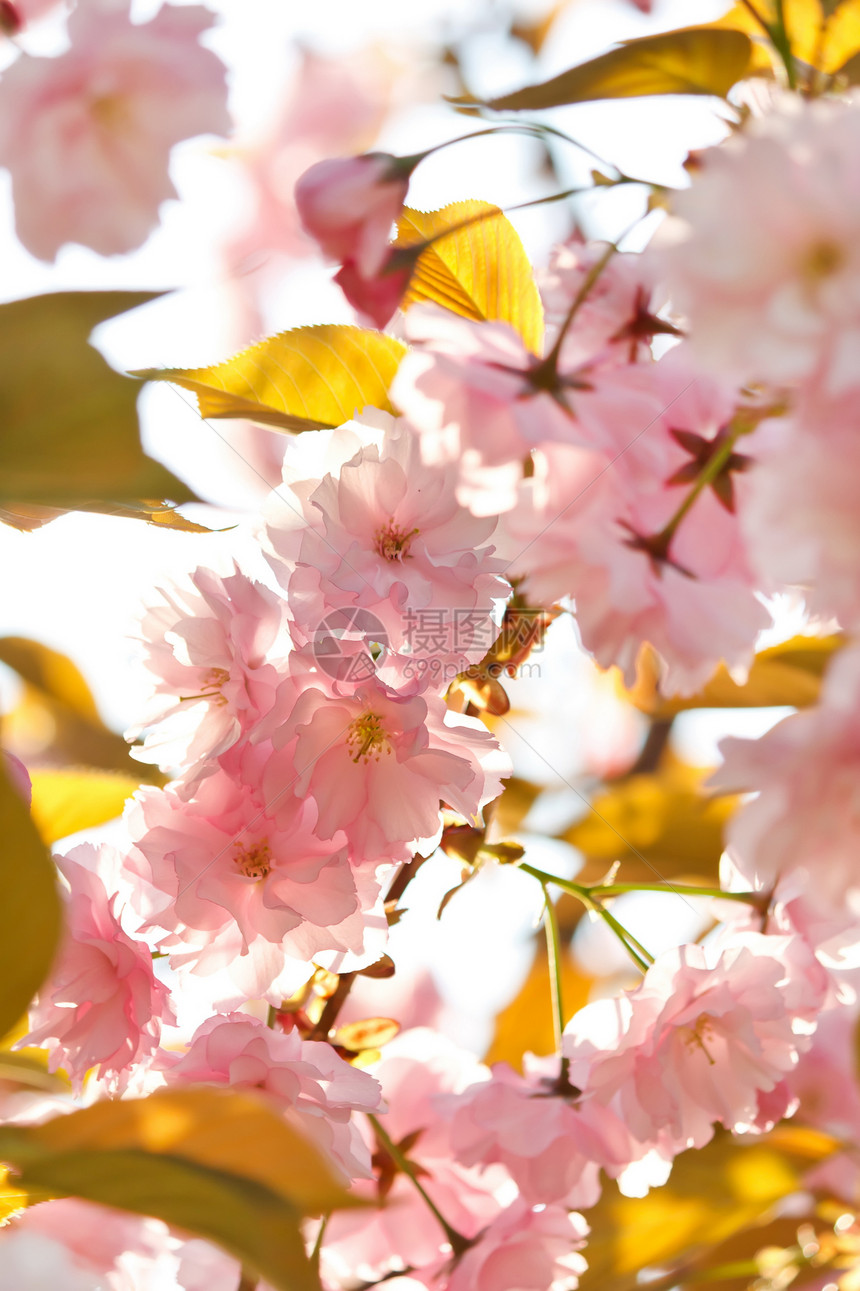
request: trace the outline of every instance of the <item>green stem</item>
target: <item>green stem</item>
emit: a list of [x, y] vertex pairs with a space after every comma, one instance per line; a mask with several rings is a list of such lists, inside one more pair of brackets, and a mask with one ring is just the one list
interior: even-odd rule
[[737, 440], [747, 430], [743, 424], [738, 424], [725, 438], [717, 451], [704, 467], [690, 490], [669, 522], [653, 538], [654, 549], [668, 552], [668, 548], [678, 529], [698, 498], [720, 475], [726, 463], [733, 453]]
[[577, 314], [597, 281], [618, 249], [618, 243], [610, 243], [605, 251], [588, 271], [561, 325], [553, 347], [545, 357], [540, 366], [551, 377], [555, 376], [564, 339]]
[[411, 1163], [386, 1132], [377, 1117], [370, 1113], [365, 1113], [383, 1147], [398, 1167], [410, 1180], [442, 1228], [455, 1255], [459, 1255], [469, 1248], [471, 1242], [450, 1225], [445, 1219], [421, 1183]]
[[654, 958], [630, 932], [604, 907], [598, 902], [595, 907], [597, 911], [624, 946], [628, 953], [643, 973], [647, 972], [650, 965], [654, 963]]
[[769, 899], [766, 892], [727, 892], [720, 889], [701, 886], [670, 886], [665, 883], [619, 883], [599, 887], [595, 889], [600, 895], [609, 897], [637, 891], [650, 891], [685, 896], [700, 896], [744, 902], [756, 906], [760, 906]]
[[797, 88], [797, 79], [796, 68], [786, 26], [785, 17], [784, 0], [776, 0], [776, 21], [770, 32], [771, 39], [785, 67], [789, 88], [793, 90]]
[[562, 969], [562, 948], [556, 908], [549, 896], [547, 887], [544, 883], [543, 890], [545, 905], [545, 926], [555, 1041], [555, 1048], [560, 1057], [560, 1067], [558, 1081], [558, 1092], [572, 1092], [569, 1076], [569, 1059], [563, 1055], [562, 1049], [565, 1015], [563, 1000]]
[[325, 1230], [330, 1217], [330, 1213], [323, 1214], [310, 1258], [310, 1262], [313, 1268], [317, 1270], [319, 1269], [320, 1256]]

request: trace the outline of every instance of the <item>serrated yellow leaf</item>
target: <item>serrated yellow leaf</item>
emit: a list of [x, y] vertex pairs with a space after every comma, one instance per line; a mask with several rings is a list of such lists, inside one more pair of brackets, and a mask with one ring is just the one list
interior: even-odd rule
[[398, 223], [397, 245], [405, 246], [435, 237], [447, 227], [455, 231], [433, 243], [419, 258], [400, 308], [405, 310], [418, 302], [436, 303], [461, 316], [478, 321], [499, 321], [508, 323], [519, 333], [528, 349], [538, 355], [541, 351], [544, 327], [542, 306], [529, 261], [516, 230], [498, 207], [478, 200], [455, 202], [437, 211], [421, 212], [406, 207]]
[[674, 94], [692, 94], [725, 97], [732, 86], [748, 74], [752, 50], [749, 37], [732, 23], [670, 31], [629, 41], [599, 57], [571, 68], [547, 81], [489, 100], [484, 106], [499, 111], [524, 110], [531, 111], [595, 100]]
[[342, 425], [368, 406], [393, 412], [387, 393], [406, 347], [393, 336], [352, 326], [323, 325], [298, 328], [269, 338], [222, 363], [203, 368], [138, 371], [132, 374], [146, 380], [166, 380], [195, 392], [202, 418], [248, 418], [274, 429], [294, 432]]
[[61, 933], [61, 906], [56, 884], [54, 867], [30, 817], [29, 810], [0, 767], [0, 947], [0, 1035], [4, 1035], [19, 1021], [50, 970]]
[[32, 817], [43, 841], [50, 844], [78, 831], [95, 827], [121, 815], [125, 802], [140, 785], [139, 778], [87, 768], [34, 770], [31, 774], [33, 792]]

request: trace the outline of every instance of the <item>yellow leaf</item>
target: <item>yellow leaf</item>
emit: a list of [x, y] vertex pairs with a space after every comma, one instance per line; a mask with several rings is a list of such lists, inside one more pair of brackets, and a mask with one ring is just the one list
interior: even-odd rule
[[615, 1184], [607, 1180], [599, 1203], [585, 1214], [592, 1229], [588, 1249], [588, 1271], [580, 1281], [581, 1291], [631, 1291], [640, 1284], [642, 1270], [659, 1266], [661, 1273], [693, 1258], [703, 1248], [714, 1245], [754, 1223], [779, 1200], [799, 1190], [810, 1159], [823, 1160], [835, 1149], [833, 1142], [822, 1137], [819, 1156], [780, 1137], [778, 1131], [772, 1136], [744, 1146], [721, 1131], [704, 1149], [687, 1151], [676, 1158], [667, 1184], [638, 1199], [621, 1196]]
[[23, 1190], [16, 1181], [10, 1180], [8, 1171], [0, 1166], [0, 1225], [24, 1209], [29, 1204], [30, 1198], [27, 1192]]
[[404, 344], [388, 334], [342, 325], [307, 326], [275, 335], [223, 362], [206, 368], [147, 370], [132, 374], [147, 380], [165, 380], [189, 389], [197, 395], [200, 413], [203, 418], [244, 417], [278, 430], [297, 431], [342, 425], [368, 405], [393, 412], [387, 393], [405, 350]]
[[597, 58], [575, 66], [548, 81], [490, 100], [484, 106], [500, 111], [519, 110], [537, 110], [594, 100], [673, 94], [692, 94], [725, 97], [732, 86], [748, 74], [752, 50], [750, 39], [744, 32], [710, 27], [698, 27], [671, 31], [627, 42]]
[[178, 502], [194, 499], [194, 494], [162, 465], [147, 457], [141, 448], [136, 405], [138, 390], [135, 383], [113, 370], [87, 340], [94, 327], [108, 318], [154, 299], [158, 292], [93, 291], [53, 293], [0, 305], [0, 340], [4, 361], [2, 424], [0, 435], [0, 508], [12, 515], [20, 503], [26, 515], [28, 505], [70, 507], [102, 501], [132, 503], [141, 497], [169, 497]]
[[209, 1088], [190, 1088], [177, 1091], [161, 1091], [147, 1098], [104, 1102], [32, 1127], [0, 1127], [0, 1157], [15, 1169], [21, 1190], [51, 1196], [71, 1195], [157, 1218], [218, 1243], [280, 1291], [313, 1291], [319, 1283], [306, 1258], [298, 1226], [299, 1217], [354, 1204], [317, 1148], [256, 1095]]
[[26, 806], [0, 769], [0, 949], [0, 1035], [4, 1034], [19, 1021], [50, 970], [61, 932], [61, 905], [56, 886], [54, 866], [33, 824]]
[[419, 258], [400, 308], [405, 310], [415, 303], [431, 301], [467, 318], [479, 321], [502, 321], [510, 324], [521, 336], [527, 348], [539, 355], [543, 340], [543, 312], [532, 269], [517, 232], [498, 207], [482, 202], [470, 200], [450, 204], [442, 209], [427, 213], [406, 208], [398, 224], [397, 246], [406, 246], [435, 237], [444, 229], [475, 220], [433, 243]]
[[51, 769], [31, 771], [33, 792], [32, 817], [43, 841], [50, 844], [81, 830], [93, 828], [121, 815], [126, 801], [140, 786], [139, 778], [111, 772], [83, 768], [58, 770]]
[[250, 1178], [292, 1204], [301, 1213], [316, 1214], [336, 1206], [351, 1204], [319, 1149], [253, 1094], [209, 1087], [159, 1091], [145, 1098], [100, 1102], [82, 1110], [32, 1127], [25, 1142], [40, 1156], [80, 1151], [136, 1150], [179, 1157], [211, 1169]]
[[747, 681], [742, 686], [733, 681], [725, 667], [721, 666], [700, 693], [686, 698], [665, 698], [658, 693], [656, 685], [657, 674], [653, 659], [647, 651], [640, 656], [636, 683], [632, 690], [624, 692], [633, 704], [658, 719], [670, 718], [681, 711], [702, 708], [791, 706], [801, 708], [817, 703], [824, 673], [834, 653], [844, 645], [846, 639], [838, 633], [821, 637], [799, 636], [760, 651], [755, 657]]
[[[793, 55], [801, 61], [828, 73], [836, 73], [860, 48], [860, 0], [843, 0], [828, 18], [820, 0], [783, 0], [786, 30]], [[725, 15], [709, 26], [744, 31], [760, 42], [763, 37], [762, 28], [744, 4], [738, 3]], [[777, 17], [775, 0], [757, 0], [756, 7], [765, 23], [773, 23]], [[772, 60], [762, 46], [756, 53], [756, 67], [768, 66]]]
[[141, 780], [162, 782], [159, 772], [132, 761], [126, 741], [102, 721], [89, 687], [77, 666], [64, 655], [36, 641], [18, 637], [1, 637], [0, 642], [0, 661], [15, 670], [25, 683], [23, 696], [17, 706], [3, 717], [4, 743], [26, 762], [49, 754], [50, 761], [123, 771]]
[[[484, 1061], [490, 1063], [505, 1061], [517, 1070], [522, 1070], [523, 1055], [529, 1051], [541, 1056], [555, 1053], [555, 1036], [549, 972], [545, 947], [540, 946], [526, 980], [518, 995], [497, 1015], [493, 1039]], [[564, 955], [562, 962], [562, 996], [566, 1014], [570, 1016], [588, 1002], [591, 984], [591, 980], [578, 972], [568, 955]]]
[[19, 637], [7, 636], [0, 639], [0, 662], [13, 669], [27, 683], [50, 698], [59, 702], [88, 721], [101, 721], [100, 716], [89, 686], [77, 666], [66, 656], [38, 642]]
[[706, 797], [700, 786], [710, 772], [669, 761], [655, 773], [630, 776], [616, 782], [594, 798], [591, 811], [564, 833], [563, 838], [585, 854], [586, 866], [576, 877], [583, 883], [597, 882], [615, 860], [622, 860], [621, 881], [651, 881], [684, 875], [715, 879], [722, 850], [723, 827], [737, 804], [733, 797]]

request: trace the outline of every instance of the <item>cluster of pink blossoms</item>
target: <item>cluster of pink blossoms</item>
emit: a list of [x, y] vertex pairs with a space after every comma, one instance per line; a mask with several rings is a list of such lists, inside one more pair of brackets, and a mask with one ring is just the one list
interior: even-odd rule
[[[548, 341], [537, 356], [506, 323], [469, 321], [432, 305], [411, 308], [401, 322], [409, 346], [390, 393], [399, 416], [359, 409], [353, 422], [300, 436], [258, 524], [260, 568], [199, 569], [149, 606], [141, 630], [154, 696], [133, 732], [139, 758], [161, 765], [171, 782], [138, 791], [125, 813], [126, 847], [76, 850], [59, 862], [68, 890], [68, 931], [59, 959], [34, 1008], [29, 1036], [80, 1084], [88, 1071], [116, 1091], [200, 1082], [255, 1089], [324, 1150], [367, 1207], [332, 1215], [320, 1237], [320, 1272], [326, 1291], [380, 1282], [397, 1291], [573, 1291], [587, 1263], [588, 1217], [608, 1177], [629, 1190], [663, 1180], [679, 1152], [705, 1146], [716, 1130], [758, 1135], [815, 1097], [824, 1129], [857, 1128], [860, 1109], [821, 1100], [817, 1045], [847, 1081], [844, 1020], [857, 1005], [854, 922], [836, 910], [842, 893], [860, 906], [857, 879], [860, 655], [850, 644], [831, 666], [818, 706], [787, 718], [759, 741], [728, 741], [716, 787], [758, 793], [729, 824], [725, 884], [720, 928], [647, 962], [635, 988], [588, 1004], [567, 1021], [558, 1055], [490, 1068], [423, 1026], [404, 1031], [365, 1072], [300, 1025], [266, 1027], [252, 1011], [296, 997], [320, 967], [339, 974], [373, 966], [386, 951], [386, 895], [410, 858], [434, 851], [446, 810], [472, 822], [500, 794], [508, 763], [486, 725], [448, 705], [448, 685], [492, 646], [510, 590], [538, 613], [567, 599], [587, 651], [632, 682], [642, 646], [656, 650], [664, 694], [693, 695], [722, 663], [743, 680], [774, 593], [802, 587], [812, 610], [856, 630], [860, 541], [853, 351], [860, 333], [855, 196], [860, 119], [856, 104], [775, 99], [770, 114], [701, 159], [662, 245], [636, 257], [574, 240], [557, 251], [541, 281]], [[300, 217], [379, 323], [386, 324], [397, 302], [400, 267], [388, 237], [406, 193], [409, 172], [376, 154], [315, 167], [297, 189]], [[229, 1258], [136, 1221], [121, 1258], [164, 1268], [177, 1287], [236, 1287], [240, 1270]], [[69, 1235], [69, 1203], [51, 1202], [26, 1217], [12, 1240], [68, 1250], [81, 1287], [92, 1271], [125, 1288], [119, 1252], [82, 1250]], [[184, 1044], [163, 1043], [174, 1022], [167, 985], [153, 973], [152, 950], [166, 957], [173, 990], [193, 987], [212, 1013]], [[838, 1187], [857, 1186], [844, 1161]]]

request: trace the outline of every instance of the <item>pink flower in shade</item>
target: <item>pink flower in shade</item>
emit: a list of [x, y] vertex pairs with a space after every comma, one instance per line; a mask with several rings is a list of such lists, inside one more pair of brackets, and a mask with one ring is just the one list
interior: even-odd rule
[[[461, 471], [460, 500], [481, 515], [511, 508], [524, 460], [535, 446], [551, 442], [578, 444], [610, 452], [610, 457], [628, 448], [664, 409], [652, 382], [635, 367], [613, 368], [611, 372], [593, 368], [560, 368], [554, 388], [547, 389], [538, 359], [526, 350], [519, 335], [507, 324], [468, 321], [437, 307], [430, 305], [411, 308], [404, 324], [413, 347], [402, 360], [392, 386], [392, 399], [421, 434], [422, 452], [427, 462], [459, 462]], [[497, 467], [482, 486], [482, 470]]]
[[494, 602], [507, 597], [511, 588], [498, 574], [502, 566], [487, 541], [496, 525], [492, 519], [480, 519], [458, 504], [454, 495], [456, 467], [422, 463], [418, 436], [407, 423], [399, 422], [378, 445], [367, 445], [335, 474], [326, 474], [303, 508], [308, 520], [297, 557], [298, 568], [289, 581], [289, 601], [298, 624], [311, 633], [333, 610], [362, 608], [382, 623], [390, 648], [435, 666], [439, 683], [481, 659], [499, 631], [492, 618]]
[[224, 66], [213, 53], [199, 44], [199, 37], [212, 23], [212, 14], [202, 6], [165, 6], [149, 24], [133, 25], [124, 11], [94, 2], [79, 6], [69, 20], [70, 49], [58, 58], [21, 57], [4, 73], [0, 90], [0, 163], [11, 170], [18, 236], [31, 253], [50, 261], [65, 242], [78, 242], [105, 255], [129, 252], [142, 244], [157, 224], [160, 203], [177, 195], [168, 173], [169, 149], [180, 140], [203, 133], [229, 131]]
[[452, 713], [440, 697], [427, 690], [424, 695], [401, 695], [374, 678], [348, 695], [339, 696], [312, 686], [303, 692], [279, 736], [289, 742], [284, 763], [274, 757], [263, 776], [264, 794], [283, 782], [286, 762], [300, 769], [293, 790], [300, 798], [311, 797], [319, 813], [315, 831], [320, 839], [333, 838], [343, 831], [355, 853], [372, 861], [382, 858], [402, 859], [405, 846], [437, 834], [441, 801], [468, 818], [501, 792], [500, 775], [508, 772], [496, 741], [479, 720]]
[[[176, 787], [139, 790], [126, 809], [126, 820], [134, 845], [125, 865], [137, 888], [132, 900], [149, 927], [163, 931], [158, 944], [170, 953], [172, 967], [187, 966], [203, 976], [225, 971], [234, 989], [230, 999], [266, 998], [275, 1005], [309, 978], [312, 960], [331, 953], [352, 952], [359, 966], [367, 937], [376, 925], [384, 927], [384, 916], [377, 910], [378, 884], [374, 867], [351, 865], [344, 836], [339, 833], [322, 842], [316, 829], [316, 805], [291, 798], [279, 824], [258, 792], [220, 770], [200, 782], [193, 799], [187, 802]], [[276, 785], [284, 799], [289, 798], [289, 780]], [[370, 961], [382, 952], [374, 946]]]
[[570, 1080], [587, 1095], [613, 1106], [636, 1139], [673, 1153], [709, 1142], [715, 1122], [736, 1130], [755, 1126], [759, 1115], [759, 1094], [769, 1092], [796, 1067], [799, 1055], [809, 1044], [826, 988], [826, 976], [802, 938], [730, 932], [708, 945], [686, 945], [659, 956], [638, 987], [618, 998], [597, 1001], [580, 1010], [566, 1027], [562, 1052], [570, 1059]]
[[9, 781], [29, 808], [32, 798], [32, 785], [29, 773], [26, 767], [17, 757], [5, 750], [0, 750], [1, 765]]
[[491, 1079], [474, 1085], [451, 1101], [451, 1141], [456, 1157], [466, 1165], [504, 1164], [516, 1183], [525, 1202], [532, 1204], [560, 1203], [570, 1207], [587, 1208], [597, 1203], [601, 1191], [600, 1168], [616, 1175], [643, 1152], [612, 1110], [591, 1099], [578, 1103], [557, 1091], [558, 1062], [554, 1059], [541, 1060], [528, 1055], [528, 1078], [521, 1077], [505, 1063], [494, 1064]]
[[759, 600], [739, 514], [745, 503], [747, 458], [738, 451], [729, 461], [730, 468], [697, 498], [663, 547], [660, 537], [673, 520], [735, 412], [736, 391], [694, 374], [678, 350], [647, 370], [664, 412], [640, 439], [648, 442], [647, 453], [632, 451], [615, 458], [597, 450], [550, 444], [534, 452], [534, 475], [520, 485], [518, 506], [502, 518], [498, 540], [501, 554], [509, 559], [509, 575], [521, 579], [521, 590], [534, 605], [547, 605], [565, 595], [574, 597], [581, 640], [602, 667], [617, 665], [632, 685], [641, 644], [650, 642], [663, 660], [661, 687], [665, 694], [693, 694], [710, 677], [722, 659], [741, 678], [750, 664], [758, 633], [770, 624], [770, 616]]
[[585, 1245], [589, 1229], [582, 1215], [568, 1212], [560, 1207], [540, 1205], [532, 1207], [520, 1199], [502, 1213], [481, 1235], [479, 1241], [458, 1260], [444, 1284], [446, 1291], [574, 1291], [587, 1267], [586, 1259], [580, 1252]]
[[50, 1237], [22, 1230], [16, 1224], [0, 1231], [0, 1291], [43, 1291], [47, 1287], [62, 1287], [66, 1291], [101, 1291], [101, 1280], [96, 1272], [79, 1264], [69, 1253], [63, 1244]]
[[[657, 285], [657, 264], [647, 253], [619, 253], [612, 256], [591, 286], [564, 337], [562, 355], [565, 366], [576, 367], [597, 359], [607, 363], [622, 364], [651, 359], [650, 343], [655, 335], [679, 335], [678, 330], [665, 313], [667, 298]], [[548, 346], [552, 344], [586, 281], [589, 272], [594, 272], [609, 248], [605, 243], [584, 241], [577, 236], [553, 250], [548, 268], [538, 278], [545, 310]]]
[[657, 237], [665, 243], [663, 262], [673, 302], [689, 317], [693, 341], [703, 362], [737, 378], [790, 384], [810, 376], [824, 362], [834, 386], [854, 383], [860, 307], [860, 184], [856, 163], [860, 140], [860, 106], [856, 103], [823, 98], [809, 101], [797, 95], [779, 95], [767, 116], [749, 119], [744, 130], [701, 155], [690, 188], [675, 195], [673, 205], [676, 216]]
[[406, 254], [397, 249], [391, 249], [381, 267], [373, 274], [363, 274], [354, 260], [348, 259], [334, 277], [348, 301], [366, 324], [381, 330], [388, 324], [406, 292], [413, 271], [415, 260], [414, 253]]
[[404, 205], [412, 166], [412, 159], [400, 159], [385, 153], [370, 153], [355, 157], [325, 160], [315, 164], [300, 177], [295, 189], [295, 199], [302, 225], [308, 234], [315, 239], [326, 257], [338, 262], [351, 262], [359, 275], [369, 278], [379, 273], [389, 253], [389, 235]]
[[156, 680], [152, 697], [138, 724], [125, 734], [129, 741], [143, 735], [142, 745], [131, 750], [138, 760], [186, 770], [224, 753], [241, 738], [251, 737], [257, 724], [274, 707], [290, 644], [286, 601], [235, 568], [227, 577], [201, 566], [185, 582], [160, 589], [161, 601], [146, 608], [141, 625], [146, 667]]
[[[481, 1077], [485, 1070], [476, 1059], [436, 1032], [421, 1028], [402, 1033], [385, 1048], [383, 1058], [372, 1068], [390, 1110], [379, 1118], [387, 1133], [419, 1169], [422, 1184], [450, 1225], [470, 1239], [492, 1222], [517, 1194], [512, 1182], [502, 1166], [491, 1166], [483, 1171], [466, 1167], [456, 1160], [451, 1145], [449, 1097]], [[360, 1197], [385, 1204], [379, 1208], [333, 1214], [325, 1231], [321, 1262], [324, 1284], [360, 1280], [375, 1281], [389, 1272], [412, 1267], [423, 1282], [422, 1270], [440, 1265], [451, 1257], [446, 1236], [407, 1178], [395, 1169], [389, 1155], [373, 1138], [372, 1143], [377, 1183], [356, 1182], [352, 1190]]]
[[147, 1063], [159, 1043], [162, 1022], [174, 1021], [166, 987], [154, 977], [150, 947], [129, 937], [120, 926], [114, 904], [98, 872], [99, 851], [86, 844], [55, 860], [70, 889], [66, 907], [64, 937], [48, 981], [43, 985], [30, 1012], [31, 1029], [20, 1045], [44, 1045], [50, 1050], [49, 1070], [65, 1069], [78, 1089], [90, 1069], [117, 1089], [122, 1089], [136, 1065]]
[[728, 823], [726, 843], [733, 862], [749, 886], [769, 888], [782, 876], [795, 876], [818, 895], [841, 906], [847, 888], [860, 885], [860, 687], [860, 648], [854, 647], [837, 653], [829, 669], [819, 705], [786, 717], [758, 740], [734, 738], [721, 741], [724, 764], [710, 779], [710, 786], [723, 790], [757, 792], [757, 796], [741, 806]]
[[280, 1108], [287, 1109], [287, 1117], [337, 1162], [347, 1179], [372, 1176], [369, 1150], [352, 1117], [353, 1111], [378, 1112], [381, 1106], [381, 1088], [373, 1076], [346, 1063], [329, 1044], [302, 1039], [297, 1031], [277, 1032], [245, 1014], [234, 1013], [222, 1018], [210, 1018], [196, 1030], [183, 1056], [165, 1054], [162, 1063], [167, 1083], [224, 1084], [234, 1088], [252, 1087], [265, 1091]]
[[828, 618], [834, 615], [845, 628], [860, 628], [860, 580], [856, 577], [860, 555], [860, 417], [855, 386], [836, 396], [828, 396], [819, 383], [806, 386], [789, 417], [765, 421], [750, 439], [750, 448], [759, 463], [748, 479], [748, 500], [742, 516], [751, 557], [761, 581], [769, 586], [800, 586], [811, 614]]

